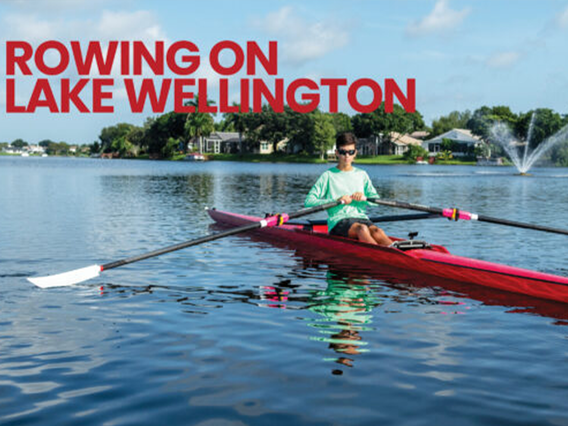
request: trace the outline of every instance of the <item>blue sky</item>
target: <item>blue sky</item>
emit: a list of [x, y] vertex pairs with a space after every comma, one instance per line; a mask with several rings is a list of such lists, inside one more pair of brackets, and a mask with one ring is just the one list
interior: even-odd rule
[[[386, 78], [394, 78], [401, 84], [408, 78], [415, 78], [417, 85], [417, 108], [424, 116], [427, 123], [454, 110], [475, 109], [483, 105], [509, 105], [516, 113], [544, 106], [568, 114], [568, 56], [565, 49], [568, 44], [568, 1], [478, 0], [302, 1], [206, 1], [55, 0], [51, 1], [0, 0], [0, 26], [2, 82], [0, 86], [0, 141], [11, 141], [20, 137], [34, 144], [45, 138], [72, 143], [90, 143], [96, 139], [102, 127], [124, 121], [140, 125], [152, 112], [148, 110], [140, 114], [131, 113], [120, 86], [121, 77], [117, 76], [117, 89], [112, 103], [116, 108], [115, 114], [52, 114], [44, 110], [31, 114], [7, 114], [5, 102], [5, 40], [25, 40], [34, 44], [53, 39], [65, 42], [72, 40], [142, 40], [146, 42], [191, 40], [205, 53], [217, 42], [226, 39], [243, 44], [251, 39], [266, 47], [268, 40], [279, 41], [279, 76], [288, 81], [298, 78], [344, 77], [351, 81], [367, 76], [381, 82]], [[18, 97], [25, 100], [31, 91], [30, 79], [16, 76]], [[196, 76], [210, 78], [214, 97], [216, 75], [204, 64]], [[353, 114], [346, 102], [340, 102], [340, 110]]]

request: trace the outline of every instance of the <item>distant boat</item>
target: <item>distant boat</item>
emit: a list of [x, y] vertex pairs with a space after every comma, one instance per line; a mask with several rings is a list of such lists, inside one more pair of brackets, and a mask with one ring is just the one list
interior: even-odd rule
[[477, 158], [477, 166], [500, 166], [504, 165], [503, 163], [503, 159], [499, 157], [500, 158]]
[[189, 161], [205, 161], [205, 157], [201, 154], [197, 153], [194, 153], [187, 155], [184, 160]]
[[29, 153], [25, 152], [24, 152], [20, 154], [22, 155], [20, 156], [25, 157], [29, 157]]
[[48, 154], [44, 153], [40, 156], [43, 157], [48, 157]]

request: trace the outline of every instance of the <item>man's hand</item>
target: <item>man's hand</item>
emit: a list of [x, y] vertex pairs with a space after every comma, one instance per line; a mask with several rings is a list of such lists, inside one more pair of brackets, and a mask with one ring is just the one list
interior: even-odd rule
[[351, 199], [355, 201], [363, 201], [366, 199], [364, 195], [365, 194], [361, 192], [357, 192], [351, 195]]
[[347, 205], [351, 203], [352, 201], [352, 197], [348, 195], [344, 195], [337, 201], [341, 201], [343, 204]]

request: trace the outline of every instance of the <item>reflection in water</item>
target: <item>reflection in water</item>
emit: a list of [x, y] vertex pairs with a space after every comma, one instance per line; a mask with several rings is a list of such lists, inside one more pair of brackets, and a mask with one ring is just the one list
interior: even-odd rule
[[[353, 367], [354, 357], [368, 350], [362, 348], [366, 343], [360, 333], [363, 331], [372, 330], [369, 326], [372, 322], [371, 310], [381, 304], [381, 300], [374, 295], [369, 285], [369, 281], [361, 276], [337, 271], [329, 270], [326, 277], [327, 289], [320, 291], [312, 291], [308, 301], [308, 309], [323, 316], [310, 325], [317, 329], [322, 336], [313, 339], [329, 343], [329, 348], [334, 350], [339, 356], [330, 360], [347, 367]], [[342, 370], [334, 370], [332, 374], [342, 374]]]
[[[97, 260], [112, 260], [206, 234], [211, 221], [202, 207], [254, 214], [300, 208], [307, 190], [328, 165], [257, 165], [234, 163], [189, 164], [181, 162], [103, 161], [72, 159], [0, 159], [0, 217], [0, 331], [0, 417], [3, 424], [116, 424], [227, 424], [391, 424], [424, 423], [425, 417], [440, 425], [454, 425], [456, 412], [472, 424], [504, 424], [520, 417], [528, 424], [566, 423], [566, 327], [568, 320], [567, 306], [470, 285], [418, 275], [303, 247], [245, 236], [229, 238], [112, 271], [105, 279], [51, 291], [30, 288], [22, 278], [51, 265], [56, 272]], [[568, 198], [556, 196], [564, 193], [566, 179], [551, 179], [554, 169], [533, 179], [517, 179], [503, 175], [474, 175], [473, 168], [428, 166], [449, 176], [413, 176], [414, 166], [365, 166], [382, 196], [432, 205], [454, 205], [497, 216], [515, 213], [516, 219], [552, 225], [566, 218]], [[418, 229], [424, 239], [448, 245], [456, 254], [484, 258], [566, 275], [562, 237], [535, 235], [488, 225], [456, 224], [441, 220], [388, 224], [388, 231], [397, 236]], [[386, 208], [376, 208], [373, 215], [396, 213]], [[353, 373], [330, 377], [330, 370]], [[541, 209], [550, 200], [554, 200], [554, 209]]]

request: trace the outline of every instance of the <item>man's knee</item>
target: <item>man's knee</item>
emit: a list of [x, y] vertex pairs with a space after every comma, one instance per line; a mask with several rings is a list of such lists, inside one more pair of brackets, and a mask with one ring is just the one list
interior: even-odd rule
[[381, 236], [385, 235], [384, 231], [380, 228], [376, 226], [372, 226], [371, 228], [370, 226], [370, 232], [373, 234], [381, 235]]
[[355, 232], [358, 234], [370, 234], [370, 231], [368, 226], [364, 224], [358, 223], [356, 223], [355, 226]]

